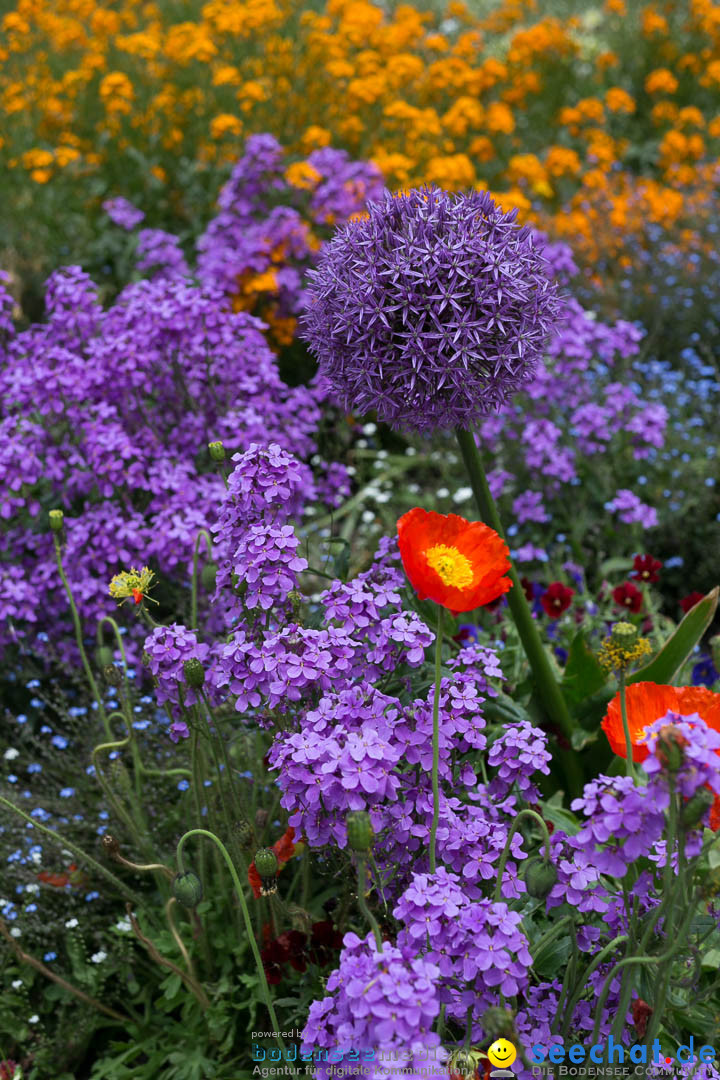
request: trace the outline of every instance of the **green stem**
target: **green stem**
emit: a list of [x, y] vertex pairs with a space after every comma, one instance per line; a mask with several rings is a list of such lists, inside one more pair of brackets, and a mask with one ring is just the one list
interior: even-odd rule
[[100, 716], [108, 737], [112, 739], [112, 734], [109, 728], [103, 702], [98, 687], [91, 670], [83, 642], [82, 627], [79, 614], [68, 579], [63, 568], [60, 542], [56, 532], [53, 536], [58, 571], [68, 599], [75, 631], [75, 637], [84, 671], [93, 696], [97, 704]]
[[[509, 607], [525, 651], [539, 696], [549, 720], [558, 726], [567, 740], [571, 739], [574, 727], [567, 705], [555, 677], [514, 566], [510, 566], [508, 573], [513, 585], [507, 596]], [[498, 512], [488, 484], [473, 432], [457, 428], [456, 435], [481, 519], [505, 539]], [[575, 752], [559, 748], [559, 755], [571, 795], [579, 794], [582, 788], [583, 776]]]
[[126, 897], [130, 899], [136, 907], [143, 907], [143, 899], [91, 856], [72, 842], [29, 816], [8, 800], [0, 795], [0, 804], [4, 805], [17, 814], [39, 831], [50, 837], [62, 848], [70, 851], [108, 881]]
[[493, 902], [498, 902], [501, 898], [501, 892], [502, 880], [506, 863], [509, 855], [511, 842], [515, 834], [518, 830], [524, 817], [528, 817], [536, 821], [542, 829], [545, 849], [545, 861], [550, 862], [550, 838], [546, 823], [538, 813], [529, 809], [523, 809], [516, 816], [507, 838], [499, 863]]
[[[615, 948], [628, 940], [627, 935], [619, 935], [606, 945], [593, 959], [586, 969], [580, 982], [579, 989], [575, 990], [572, 997], [568, 1003], [564, 1020], [562, 1033], [563, 1039], [567, 1038], [575, 1009], [587, 985], [589, 977]], [[550, 1031], [554, 1034], [561, 1015], [558, 1010]]]
[[626, 702], [626, 685], [625, 670], [620, 670], [617, 675], [619, 688], [621, 715], [625, 740], [626, 756], [626, 775], [636, 781], [633, 763], [633, 748], [630, 734]]
[[200, 543], [204, 539], [206, 546], [206, 550], [209, 557], [212, 558], [212, 541], [209, 533], [205, 530], [201, 530], [198, 534], [195, 542], [193, 560], [193, 567], [191, 589], [191, 601], [190, 624], [190, 629], [197, 629], [198, 613], [198, 567]]
[[[214, 833], [204, 829], [193, 829], [185, 833], [180, 839], [177, 846], [176, 858], [179, 872], [183, 873], [183, 862], [182, 857], [184, 844], [192, 836], [204, 836], [211, 840], [219, 850], [227, 865], [241, 906], [245, 927], [254, 957], [262, 993], [270, 1018], [274, 1032], [279, 1033], [281, 1029], [276, 1016], [263, 964], [255, 937], [242, 886], [238, 878], [234, 864], [225, 846]], [[281, 1035], [277, 1034], [276, 1041], [283, 1057], [285, 1046]]]
[[432, 751], [432, 782], [433, 808], [429, 852], [429, 865], [430, 873], [434, 874], [436, 870], [436, 837], [439, 820], [439, 706], [441, 679], [441, 668], [444, 608], [438, 607], [435, 653], [435, 682], [433, 706]]
[[382, 953], [383, 947], [383, 943], [381, 934], [377, 922], [367, 906], [365, 895], [365, 889], [367, 877], [367, 860], [363, 855], [357, 855], [357, 882], [358, 904], [372, 930], [375, 939], [377, 950]]

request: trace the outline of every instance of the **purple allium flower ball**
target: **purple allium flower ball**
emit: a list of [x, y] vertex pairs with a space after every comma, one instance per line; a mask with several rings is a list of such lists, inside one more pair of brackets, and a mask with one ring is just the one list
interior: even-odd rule
[[309, 272], [308, 307], [302, 318], [303, 336], [319, 359], [320, 371], [347, 410], [362, 413], [375, 408], [378, 418], [396, 427], [426, 432], [458, 426], [466, 428], [501, 405], [530, 378], [562, 307], [551, 271], [529, 228], [515, 225], [516, 210], [504, 214], [487, 191], [456, 195], [431, 186], [395, 196], [386, 190], [381, 201], [368, 203], [368, 216], [342, 226], [321, 254], [317, 270]]

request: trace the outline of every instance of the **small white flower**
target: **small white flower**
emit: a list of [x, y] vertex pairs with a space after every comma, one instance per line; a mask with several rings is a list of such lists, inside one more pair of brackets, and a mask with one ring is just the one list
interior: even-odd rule
[[391, 492], [378, 492], [375, 496], [376, 502], [383, 504], [388, 502], [392, 498]]
[[40, 886], [34, 883], [30, 883], [25, 886], [25, 893], [33, 894], [38, 894], [40, 891]]
[[346, 471], [350, 477], [356, 475], [357, 471], [356, 467], [352, 465], [348, 465], [350, 466], [346, 466]]
[[447, 498], [450, 493], [446, 487], [442, 487], [436, 490], [436, 496], [439, 498]]
[[22, 979], [15, 979], [11, 984], [13, 989], [17, 990], [23, 987], [23, 983]]
[[100, 950], [91, 956], [91, 962], [98, 964], [103, 962], [107, 958], [107, 954], [104, 950]]
[[417, 452], [416, 448], [410, 446], [406, 448], [405, 453], [406, 456], [416, 456]]
[[72, 929], [76, 928], [79, 924], [77, 918], [71, 918], [64, 923], [66, 929]]
[[361, 517], [364, 524], [369, 524], [375, 520], [375, 514], [371, 511], [367, 510], [362, 513]]
[[362, 431], [363, 435], [370, 436], [375, 434], [377, 430], [377, 426], [375, 423], [369, 422], [362, 427]]
[[18, 938], [22, 936], [22, 930], [18, 927], [12, 927], [10, 931], [11, 937]]
[[6, 750], [3, 756], [5, 760], [10, 761], [15, 759], [20, 755], [20, 751], [15, 748], [10, 747]]
[[129, 918], [121, 918], [115, 925], [117, 930], [124, 932], [128, 932], [132, 930], [131, 924]]
[[471, 498], [473, 493], [471, 487], [460, 487], [455, 492], [453, 496], [453, 501], [460, 503], [464, 502]]
[[38, 1023], [40, 1018], [38, 1014], [34, 1014], [28, 1018], [28, 1023], [33, 1024]]
[[42, 858], [42, 854], [38, 851], [34, 851], [30, 857], [35, 865], [40, 865]]

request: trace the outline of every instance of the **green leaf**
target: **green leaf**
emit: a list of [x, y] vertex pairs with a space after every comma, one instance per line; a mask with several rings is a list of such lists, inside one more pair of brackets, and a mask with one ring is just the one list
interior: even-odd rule
[[569, 707], [572, 708], [589, 697], [605, 685], [607, 677], [603, 667], [589, 647], [581, 629], [574, 638], [570, 646], [567, 663], [561, 685], [561, 689]]
[[718, 585], [700, 601], [685, 616], [659, 652], [650, 663], [628, 676], [627, 682], [631, 683], [643, 681], [671, 685], [674, 678], [687, 660], [713, 620], [718, 603], [720, 587]]
[[556, 827], [563, 830], [567, 835], [575, 835], [579, 829], [579, 825], [575, 817], [571, 812], [550, 803], [544, 803], [542, 810], [542, 815], [545, 820], [550, 822]]
[[613, 557], [604, 561], [600, 567], [600, 575], [604, 578], [617, 572], [625, 573], [633, 567], [634, 563], [633, 558], [623, 557]]
[[538, 973], [542, 978], [551, 979], [559, 972], [566, 970], [571, 948], [571, 942], [566, 938], [549, 942], [536, 953], [533, 958], [533, 971]]

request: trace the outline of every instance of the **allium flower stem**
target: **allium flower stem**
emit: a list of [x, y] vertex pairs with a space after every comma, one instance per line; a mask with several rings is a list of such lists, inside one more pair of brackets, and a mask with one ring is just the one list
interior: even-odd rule
[[383, 950], [383, 940], [377, 922], [368, 907], [365, 897], [365, 892], [367, 881], [367, 859], [361, 855], [356, 855], [357, 869], [357, 883], [358, 905], [366, 918], [373, 934], [378, 952]]
[[76, 642], [80, 655], [83, 668], [108, 738], [112, 738], [112, 732], [110, 731], [102, 698], [91, 670], [84, 646], [81, 621], [71, 588], [63, 567], [60, 541], [57, 533], [53, 533], [53, 537], [58, 571], [68, 599], [74, 626]]
[[517, 815], [508, 835], [499, 863], [494, 898], [494, 903], [500, 901], [502, 896], [502, 880], [513, 837], [518, 830], [524, 818], [531, 818], [539, 824], [543, 833], [545, 852], [544, 858], [546, 862], [550, 862], [550, 838], [546, 823], [537, 812], [529, 809], [522, 809]]
[[[213, 842], [227, 864], [236, 892], [241, 909], [246, 931], [257, 969], [262, 995], [265, 1002], [272, 1025], [273, 1031], [277, 1033], [281, 1030], [274, 1008], [264, 967], [253, 929], [243, 889], [239, 879], [233, 862], [224, 844], [214, 833], [204, 829], [193, 829], [185, 833], [180, 839], [177, 846], [176, 857], [179, 874], [184, 871], [183, 860], [183, 846], [191, 836], [205, 836]], [[282, 1036], [278, 1034], [275, 1040], [283, 1056], [285, 1048]]]
[[633, 749], [628, 720], [626, 700], [626, 687], [625, 670], [620, 670], [617, 675], [619, 687], [621, 715], [625, 740], [626, 756], [626, 775], [634, 780], [636, 779], [633, 763]]
[[439, 709], [441, 672], [444, 608], [438, 605], [438, 617], [436, 633], [435, 654], [435, 684], [433, 704], [432, 761], [432, 779], [433, 811], [430, 835], [429, 856], [429, 866], [431, 874], [436, 872], [436, 837], [439, 819]]
[[[507, 595], [508, 603], [525, 651], [539, 696], [549, 718], [559, 727], [566, 738], [571, 739], [574, 727], [567, 705], [554, 675], [514, 566], [507, 573], [514, 585]], [[472, 431], [456, 428], [456, 435], [481, 519], [505, 539], [498, 512], [488, 484], [481, 458]], [[578, 795], [582, 789], [582, 773], [575, 754], [570, 750], [559, 749], [558, 755], [563, 768], [568, 786], [568, 795]]]

